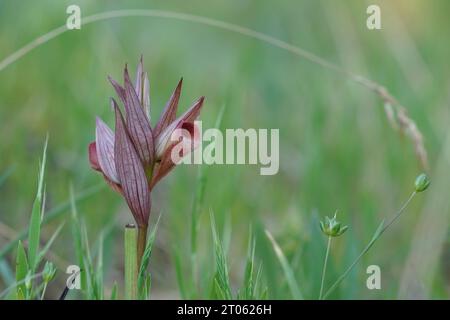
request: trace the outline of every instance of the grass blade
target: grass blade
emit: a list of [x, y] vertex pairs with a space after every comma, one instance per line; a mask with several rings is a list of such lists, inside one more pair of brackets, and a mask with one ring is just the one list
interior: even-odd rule
[[103, 300], [104, 295], [103, 292], [103, 280], [104, 276], [103, 275], [104, 271], [103, 264], [103, 255], [104, 235], [102, 231], [99, 238], [99, 246], [97, 256], [97, 263], [95, 275], [95, 282], [96, 296], [98, 300]]
[[112, 288], [110, 298], [110, 300], [117, 300], [118, 296], [118, 286], [116, 281], [115, 281]]
[[249, 240], [248, 249], [247, 260], [245, 269], [243, 291], [242, 295], [242, 299], [248, 300], [249, 299], [255, 299], [254, 293], [254, 284], [253, 280], [254, 276], [254, 268], [255, 250], [256, 244], [255, 240], [250, 230], [250, 236]]
[[138, 286], [140, 289], [144, 283], [145, 275], [146, 271], [148, 267], [150, 258], [151, 256], [152, 250], [156, 235], [157, 230], [161, 216], [162, 215], [160, 215], [148, 238], [146, 246], [142, 259], [139, 271]]
[[175, 246], [173, 250], [174, 254], [175, 269], [177, 281], [181, 298], [182, 299], [186, 299], [189, 297], [188, 296], [185, 284], [183, 273], [180, 250], [176, 247]]
[[62, 224], [60, 224], [56, 231], [53, 234], [42, 250], [39, 252], [39, 256], [37, 261], [38, 265], [41, 260], [42, 262], [42, 260], [56, 239], [62, 229], [64, 225], [64, 221]]
[[28, 273], [29, 266], [28, 265], [25, 249], [21, 241], [19, 241], [17, 250], [16, 261], [16, 283], [21, 283], [21, 284], [17, 286], [17, 299], [21, 300], [25, 298], [26, 289], [25, 284], [23, 281], [26, 277]]
[[82, 274], [86, 274], [86, 294], [88, 299], [93, 299], [98, 298], [96, 294], [95, 278], [94, 273], [91, 252], [90, 254], [90, 249], [87, 228], [83, 219], [80, 224], [81, 237], [82, 251], [82, 260], [80, 266], [82, 270]]
[[[71, 219], [71, 228], [74, 246], [75, 253], [78, 264], [80, 267], [84, 267], [84, 252], [82, 239], [81, 232], [81, 226], [78, 218], [78, 214], [76, 206], [75, 199], [72, 186], [70, 188], [70, 197]], [[81, 272], [80, 276], [81, 284], [81, 288], [83, 293], [87, 294], [87, 281], [86, 272]]]
[[39, 244], [41, 225], [43, 214], [43, 201], [45, 165], [46, 165], [46, 155], [48, 143], [48, 136], [44, 146], [42, 161], [40, 168], [38, 182], [38, 189], [36, 197], [33, 205], [29, 227], [28, 242], [28, 252], [29, 266], [31, 271], [34, 272], [37, 266], [38, 260]]
[[[71, 206], [71, 198], [67, 201], [62, 203], [51, 210], [47, 212], [46, 216], [42, 219], [42, 226], [54, 220], [59, 217], [67, 211]], [[3, 247], [0, 251], [0, 259], [3, 259], [6, 254], [13, 250], [19, 241], [25, 239], [28, 234], [28, 228], [26, 228], [21, 230], [16, 237]], [[78, 203], [85, 200], [94, 195], [104, 188], [106, 184], [102, 183], [91, 187], [85, 190], [74, 197], [74, 202]]]
[[267, 229], [265, 234], [272, 244], [274, 250], [279, 261], [281, 265], [287, 281], [291, 294], [294, 299], [301, 300], [304, 298], [299, 287], [293, 271], [281, 249], [271, 234]]
[[230, 283], [227, 262], [226, 256], [223, 249], [220, 239], [217, 234], [217, 231], [214, 218], [212, 211], [210, 212], [211, 222], [211, 226], [215, 251], [216, 271], [215, 282], [216, 280], [216, 287], [220, 292], [221, 295], [223, 295], [223, 299], [232, 299], [232, 296]]

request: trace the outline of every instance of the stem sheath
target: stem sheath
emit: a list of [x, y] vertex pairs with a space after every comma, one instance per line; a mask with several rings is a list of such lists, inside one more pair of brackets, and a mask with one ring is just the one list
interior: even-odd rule
[[138, 233], [136, 227], [133, 225], [127, 225], [125, 228], [125, 245], [124, 249], [125, 253], [125, 300], [137, 300], [137, 284], [138, 278], [137, 255], [137, 243]]

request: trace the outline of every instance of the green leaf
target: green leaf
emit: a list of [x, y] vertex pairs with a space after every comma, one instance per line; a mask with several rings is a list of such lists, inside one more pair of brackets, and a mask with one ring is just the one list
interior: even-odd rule
[[155, 225], [152, 229], [148, 238], [147, 241], [146, 247], [143, 254], [139, 271], [138, 284], [138, 288], [142, 288], [144, 283], [144, 279], [146, 278], [146, 271], [148, 267], [150, 258], [152, 253], [152, 250], [156, 235], [157, 230], [161, 216], [161, 214], [160, 214], [157, 221]]
[[261, 294], [259, 298], [259, 300], [267, 300], [268, 298], [268, 288], [266, 287]]
[[[253, 299], [259, 299], [258, 296], [259, 289], [262, 288], [262, 263], [261, 263], [258, 268], [258, 270], [256, 274], [252, 296], [255, 298]], [[267, 288], [266, 289], [267, 291]]]
[[116, 281], [115, 281], [112, 288], [111, 293], [110, 300], [117, 300], [118, 286]]
[[25, 300], [24, 290], [26, 290], [21, 288], [23, 287], [19, 287], [17, 290], [17, 294], [16, 299], [19, 300]]
[[215, 276], [213, 282], [214, 280], [214, 290], [216, 295], [216, 299], [221, 300], [223, 300], [230, 299], [223, 289], [222, 287], [223, 286], [219, 284], [218, 278], [219, 277]]
[[40, 166], [38, 182], [38, 189], [35, 200], [33, 205], [29, 227], [28, 242], [28, 253], [29, 265], [30, 269], [33, 273], [36, 269], [38, 263], [39, 241], [40, 237], [41, 223], [43, 215], [44, 183], [44, 178], [46, 159], [46, 154], [48, 142], [48, 136], [45, 143], [42, 160], [42, 162]]
[[[42, 226], [54, 220], [63, 214], [69, 209], [70, 209], [72, 200], [70, 199], [67, 201], [62, 203], [55, 207], [46, 214], [42, 221]], [[17, 246], [18, 241], [26, 238], [28, 234], [28, 228], [23, 228], [18, 234], [15, 238], [5, 245], [0, 249], [0, 259], [3, 259], [5, 256], [7, 254]], [[91, 187], [85, 190], [74, 197], [74, 202], [78, 203], [89, 198], [101, 190], [105, 188], [105, 184], [101, 183]]]
[[20, 299], [24, 299], [25, 295], [26, 289], [24, 281], [28, 273], [29, 267], [28, 265], [26, 253], [23, 245], [21, 241], [19, 241], [17, 249], [16, 262], [16, 282], [21, 284], [17, 286], [17, 298]]
[[96, 288], [96, 282], [95, 275], [93, 267], [92, 258], [90, 251], [90, 248], [87, 230], [86, 224], [83, 220], [80, 224], [81, 226], [80, 231], [81, 229], [82, 256], [82, 260], [80, 266], [83, 271], [82, 274], [84, 273], [86, 276], [86, 294], [89, 299], [94, 299], [98, 298]]
[[102, 300], [104, 295], [103, 292], [103, 277], [104, 279], [103, 272], [103, 254], [104, 236], [102, 231], [99, 238], [99, 246], [97, 256], [97, 263], [95, 275], [95, 283], [96, 295], [97, 299]]
[[143, 281], [140, 294], [140, 299], [143, 300], [147, 300], [150, 298], [151, 282], [151, 276], [149, 273], [145, 273], [143, 280]]
[[249, 241], [248, 248], [247, 260], [245, 269], [243, 289], [241, 293], [242, 297], [241, 298], [246, 300], [251, 299], [255, 299], [254, 294], [254, 285], [253, 281], [254, 275], [254, 264], [255, 250], [256, 244], [254, 239], [251, 235], [251, 230], [250, 233], [250, 237]]
[[39, 252], [39, 256], [37, 261], [38, 265], [42, 260], [56, 239], [62, 229], [64, 225], [64, 221], [63, 223], [59, 225], [59, 226], [53, 234], [42, 250]]
[[188, 295], [186, 289], [185, 283], [183, 275], [183, 271], [182, 267], [180, 251], [177, 247], [174, 247], [173, 251], [175, 264], [175, 268], [176, 276], [180, 293], [181, 299], [187, 299]]
[[379, 225], [367, 246], [365, 250], [366, 251], [368, 251], [378, 238], [379, 238], [383, 231], [385, 220], [384, 218]]
[[215, 280], [217, 281], [217, 285], [219, 286], [221, 294], [223, 295], [223, 299], [232, 299], [232, 295], [228, 271], [227, 260], [224, 252], [223, 247], [217, 234], [217, 232], [214, 217], [212, 211], [210, 212], [211, 222], [211, 226], [213, 237], [213, 241], [215, 250], [216, 272]]
[[281, 249], [271, 234], [267, 229], [265, 234], [272, 244], [273, 248], [278, 259], [281, 265], [287, 281], [291, 294], [294, 299], [301, 300], [304, 298], [299, 287], [293, 271]]
[[[84, 262], [84, 252], [81, 231], [81, 225], [78, 216], [78, 212], [76, 206], [75, 198], [72, 185], [70, 187], [70, 197], [71, 219], [71, 228], [75, 253], [76, 258], [79, 266], [84, 268], [85, 263]], [[88, 290], [87, 281], [87, 270], [83, 271], [85, 272], [81, 272], [80, 276], [81, 284], [81, 288], [87, 296], [87, 288]]]

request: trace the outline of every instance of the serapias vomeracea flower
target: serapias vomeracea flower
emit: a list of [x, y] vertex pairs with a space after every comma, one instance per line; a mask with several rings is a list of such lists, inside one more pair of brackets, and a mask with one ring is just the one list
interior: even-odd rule
[[[180, 151], [180, 157], [186, 156], [198, 146], [199, 136], [199, 130], [194, 122], [198, 117], [204, 101], [204, 97], [199, 98], [182, 116], [176, 118], [182, 83], [181, 79], [171, 96], [159, 120], [154, 127], [151, 126], [149, 84], [148, 75], [143, 69], [142, 57], [137, 69], [135, 85], [132, 84], [126, 65], [124, 72], [124, 86], [108, 77], [124, 107], [124, 114], [115, 100], [111, 97], [111, 105], [115, 113], [115, 129], [114, 133], [99, 117], [96, 121], [96, 138], [89, 146], [89, 159], [92, 168], [102, 173], [107, 183], [124, 197], [139, 227], [147, 228], [151, 207], [151, 191], [156, 184], [174, 168], [176, 164], [172, 159], [172, 152], [176, 146]], [[172, 136], [177, 129], [189, 133], [174, 140]]]

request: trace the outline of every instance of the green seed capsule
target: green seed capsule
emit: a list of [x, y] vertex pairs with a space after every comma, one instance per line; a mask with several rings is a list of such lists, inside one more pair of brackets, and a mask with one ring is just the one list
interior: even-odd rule
[[322, 232], [326, 235], [330, 237], [336, 237], [342, 235], [348, 228], [348, 226], [342, 226], [340, 222], [336, 220], [336, 214], [333, 218], [325, 217], [324, 221], [320, 221], [320, 228]]
[[424, 191], [429, 187], [430, 183], [430, 181], [426, 174], [422, 173], [416, 178], [415, 183], [415, 188], [416, 192], [420, 192]]

